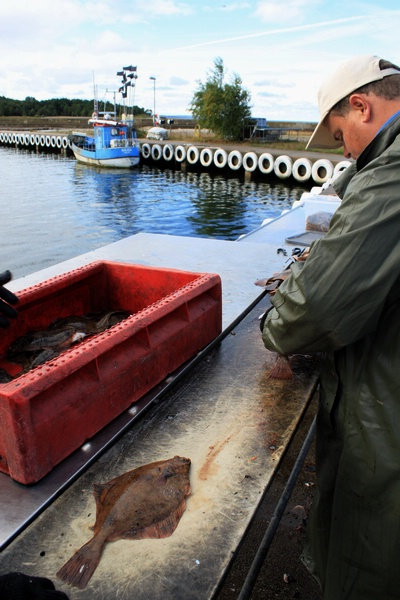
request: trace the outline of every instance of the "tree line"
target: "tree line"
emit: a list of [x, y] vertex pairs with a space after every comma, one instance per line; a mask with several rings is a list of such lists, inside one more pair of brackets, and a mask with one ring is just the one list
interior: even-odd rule
[[[94, 104], [93, 100], [58, 98], [39, 101], [33, 97], [28, 96], [23, 100], [18, 100], [0, 96], [0, 116], [54, 117], [55, 116], [70, 116], [83, 117], [90, 116], [93, 112], [93, 108]], [[110, 102], [99, 102], [99, 110], [112, 112], [115, 106]], [[133, 115], [150, 115], [151, 111], [135, 105], [133, 108]], [[117, 105], [117, 114], [123, 113], [123, 105]]]

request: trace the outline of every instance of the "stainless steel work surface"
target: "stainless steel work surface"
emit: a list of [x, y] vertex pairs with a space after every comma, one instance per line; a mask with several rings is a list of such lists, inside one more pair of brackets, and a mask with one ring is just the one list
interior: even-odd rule
[[[111, 260], [194, 271], [219, 273], [222, 280], [222, 295], [223, 329], [227, 328], [260, 297], [260, 288], [254, 285], [255, 280], [282, 269], [285, 258], [276, 253], [276, 247], [268, 241], [267, 231], [264, 231], [264, 244], [244, 244], [221, 240], [140, 233], [10, 282], [7, 286], [16, 291], [36, 284], [44, 280], [97, 260]], [[137, 415], [165, 385], [165, 382], [132, 407], [131, 411], [127, 411], [54, 469], [50, 474], [34, 486], [23, 486], [9, 479], [7, 475], [0, 473], [0, 549], [50, 502], [76, 473], [91, 461], [124, 428], [135, 419]]]
[[[28, 574], [48, 577], [73, 600], [151, 599], [198, 600], [212, 597], [236, 549], [273, 474], [316, 384], [316, 366], [312, 357], [292, 356], [294, 376], [291, 380], [271, 380], [268, 372], [276, 357], [264, 349], [260, 334], [258, 316], [263, 307], [259, 305], [184, 377], [154, 405], [137, 422], [22, 533], [1, 554], [2, 572], [19, 570]], [[72, 588], [57, 580], [56, 573], [74, 551], [89, 539], [95, 518], [95, 503], [92, 493], [93, 484], [104, 482], [138, 466], [175, 455], [187, 456], [192, 462], [190, 475], [192, 490], [186, 509], [174, 533], [166, 539], [122, 540], [107, 544], [97, 569], [85, 590]]]

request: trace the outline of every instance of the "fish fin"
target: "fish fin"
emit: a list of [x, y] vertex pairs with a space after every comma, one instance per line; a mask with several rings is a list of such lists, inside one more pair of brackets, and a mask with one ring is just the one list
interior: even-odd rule
[[141, 529], [135, 529], [133, 528], [118, 537], [120, 539], [138, 539], [155, 538], [159, 539], [171, 536], [175, 530], [186, 508], [186, 502], [184, 498], [175, 511], [174, 511], [162, 520]]
[[96, 482], [93, 486], [93, 494], [96, 501], [96, 503], [101, 500], [101, 496], [104, 490], [107, 486], [106, 484], [96, 484]]
[[273, 365], [269, 374], [269, 378], [274, 379], [292, 379], [293, 375], [293, 372], [287, 357], [282, 355], [277, 355], [277, 357], [274, 365]]
[[60, 579], [68, 584], [81, 589], [85, 588], [98, 565], [102, 553], [103, 543], [99, 541], [94, 537], [80, 548], [59, 570], [56, 575]]
[[93, 486], [93, 494], [96, 502], [96, 506], [102, 503], [106, 494], [114, 485], [114, 480], [108, 482], [100, 484], [96, 484], [96, 482]]

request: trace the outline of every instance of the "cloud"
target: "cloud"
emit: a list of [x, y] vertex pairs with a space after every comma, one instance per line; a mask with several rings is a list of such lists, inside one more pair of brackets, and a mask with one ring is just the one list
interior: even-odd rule
[[312, 0], [286, 0], [283, 9], [282, 2], [278, 0], [263, 0], [258, 3], [255, 12], [256, 17], [267, 23], [274, 22], [288, 22], [288, 20], [303, 21], [309, 9], [320, 2]]
[[173, 76], [169, 78], [170, 85], [177, 86], [187, 85], [190, 82], [186, 79], [183, 79], [179, 77], [175, 76]]
[[284, 33], [292, 33], [315, 29], [315, 28], [320, 29], [326, 27], [330, 27], [343, 24], [354, 21], [360, 21], [368, 18], [364, 15], [356, 15], [327, 21], [323, 21], [301, 25], [292, 26], [245, 34], [237, 36], [217, 39], [171, 49], [168, 51], [184, 50], [186, 49], [202, 47], [212, 45], [218, 45], [231, 42], [258, 38], [262, 37], [278, 35]]
[[278, 97], [281, 98], [282, 96], [281, 94], [269, 92], [265, 91], [266, 92], [258, 92], [258, 96], [263, 97], [269, 97], [274, 98]]
[[[126, 13], [134, 15], [137, 12], [143, 16], [152, 17], [152, 18], [159, 17], [182, 15], [191, 15], [194, 9], [186, 2], [177, 2], [174, 0], [135, 0], [133, 13], [132, 12], [132, 2], [128, 3], [129, 8]], [[119, 16], [122, 12], [119, 6], [117, 13]]]
[[253, 86], [257, 87], [272, 86], [283, 88], [292, 88], [294, 83], [290, 82], [286, 82], [288, 81], [283, 82], [278, 80], [272, 80], [264, 79], [266, 80], [257, 81], [253, 81]]

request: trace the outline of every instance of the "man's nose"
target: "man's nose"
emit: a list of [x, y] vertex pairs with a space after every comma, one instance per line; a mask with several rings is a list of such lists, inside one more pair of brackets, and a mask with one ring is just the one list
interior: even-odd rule
[[351, 159], [352, 157], [351, 153], [344, 144], [343, 149], [344, 153], [344, 157], [347, 159]]

